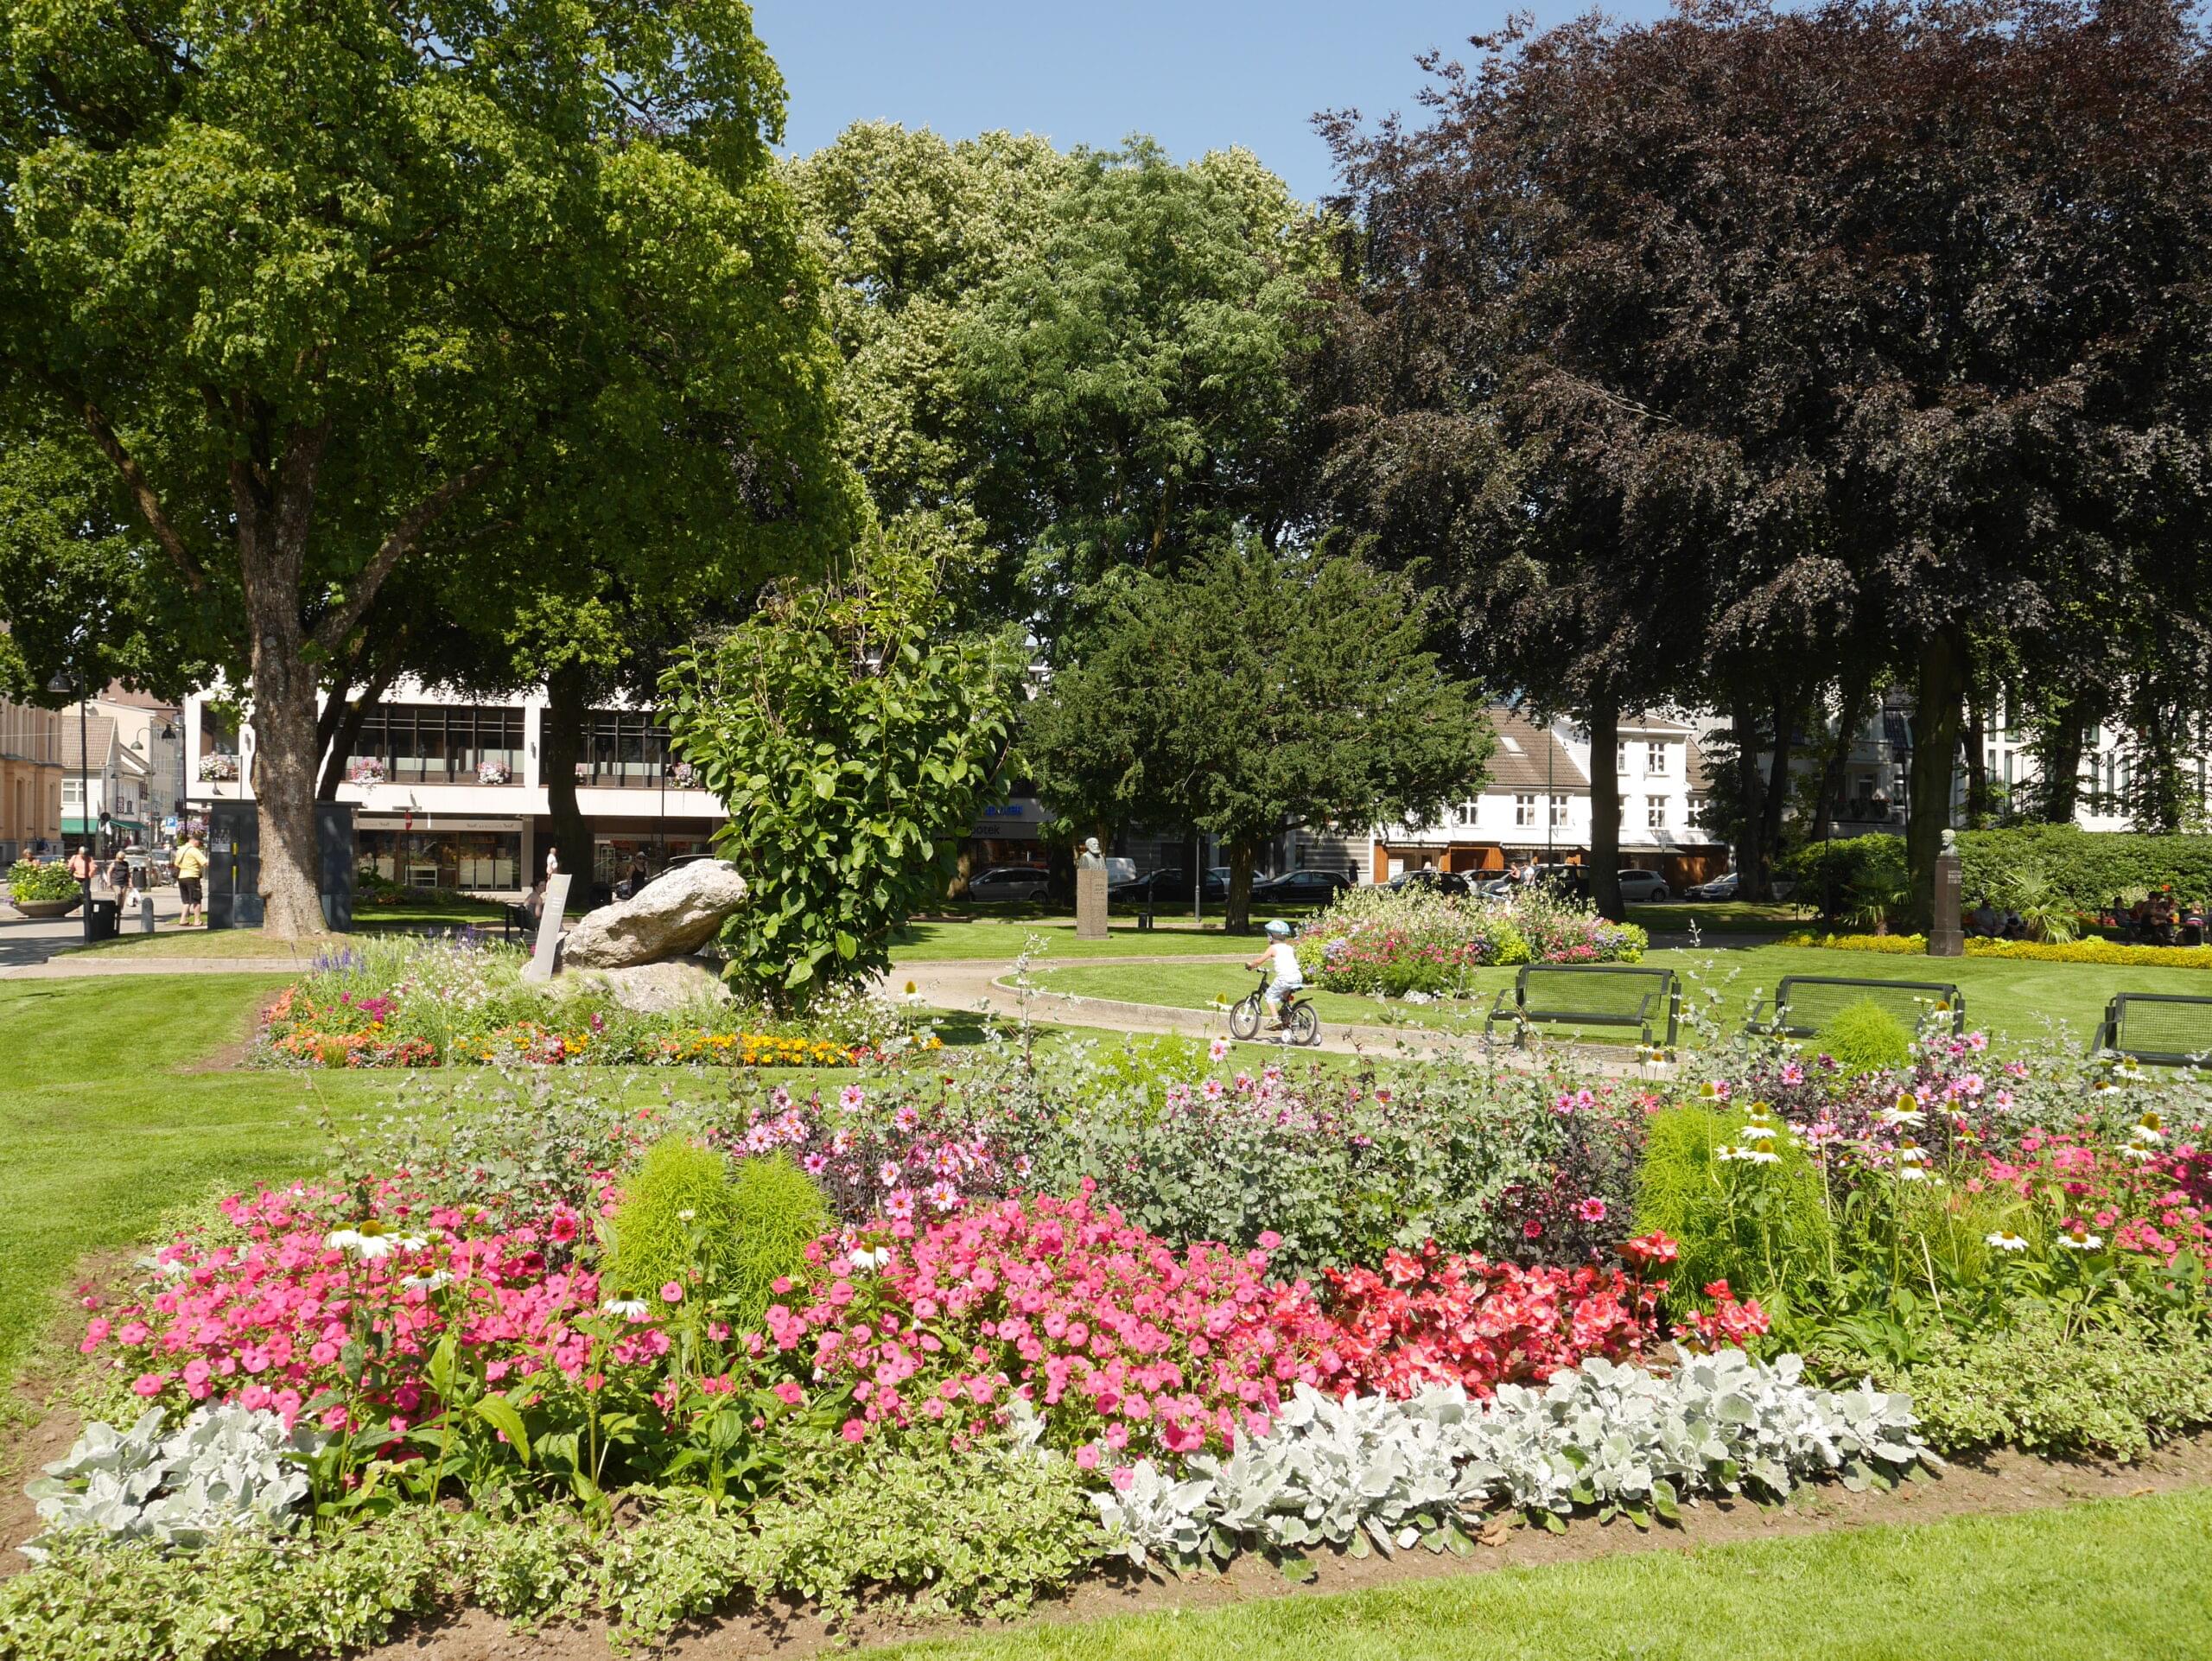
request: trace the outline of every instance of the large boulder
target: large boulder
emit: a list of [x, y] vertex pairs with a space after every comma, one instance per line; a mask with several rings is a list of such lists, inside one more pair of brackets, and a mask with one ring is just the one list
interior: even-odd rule
[[621, 1008], [644, 1015], [667, 1015], [698, 1002], [728, 1004], [734, 997], [720, 976], [720, 964], [696, 958], [683, 958], [627, 967], [609, 969], [587, 968], [564, 973], [554, 985], [562, 996], [602, 992]]
[[723, 921], [744, 903], [748, 890], [741, 876], [728, 864], [710, 858], [679, 867], [654, 879], [632, 898], [589, 912], [568, 932], [563, 942], [561, 961], [566, 968], [621, 968], [690, 955], [715, 938]]

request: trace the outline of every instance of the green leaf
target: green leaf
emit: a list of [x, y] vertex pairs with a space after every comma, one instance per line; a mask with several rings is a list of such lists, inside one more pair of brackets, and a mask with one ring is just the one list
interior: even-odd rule
[[523, 1420], [514, 1406], [502, 1395], [488, 1394], [472, 1404], [472, 1410], [480, 1418], [503, 1435], [516, 1448], [522, 1462], [526, 1466], [531, 1462], [531, 1446]]

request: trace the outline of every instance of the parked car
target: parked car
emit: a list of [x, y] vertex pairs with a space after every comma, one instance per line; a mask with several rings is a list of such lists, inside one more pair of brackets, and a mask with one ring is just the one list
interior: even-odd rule
[[1326, 904], [1351, 885], [1351, 880], [1343, 872], [1324, 869], [1303, 869], [1257, 881], [1253, 885], [1253, 899], [1276, 904], [1305, 903]]
[[1670, 891], [1664, 879], [1659, 873], [1638, 868], [1622, 869], [1617, 875], [1624, 903], [1663, 903], [1670, 899]]
[[1738, 878], [1737, 873], [1730, 872], [1720, 876], [1694, 886], [1686, 890], [1683, 897], [1687, 900], [1704, 901], [1727, 901], [1734, 898], [1738, 886]]
[[[1108, 898], [1115, 903], [1141, 904], [1145, 903], [1187, 902], [1192, 899], [1192, 879], [1188, 870], [1165, 868], [1143, 875], [1128, 882], [1109, 887]], [[1207, 874], [1204, 894], [1207, 901], [1225, 901], [1228, 891], [1226, 868], [1216, 868]]]
[[1451, 895], [1465, 895], [1471, 892], [1473, 885], [1465, 875], [1427, 867], [1405, 870], [1384, 884], [1391, 891], [1421, 890]]
[[1043, 867], [995, 867], [969, 878], [968, 898], [981, 901], [1039, 902], [1048, 898], [1049, 886], [1048, 874]]

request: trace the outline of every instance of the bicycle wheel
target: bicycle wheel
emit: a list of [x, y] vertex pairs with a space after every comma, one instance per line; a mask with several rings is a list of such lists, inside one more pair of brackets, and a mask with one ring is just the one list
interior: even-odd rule
[[1246, 996], [1232, 1006], [1230, 1013], [1229, 1026], [1231, 1035], [1240, 1041], [1248, 1041], [1253, 1038], [1258, 1028], [1261, 1016], [1261, 998], [1256, 993]]
[[1301, 1002], [1294, 1006], [1290, 1014], [1289, 1025], [1289, 1038], [1294, 1044], [1307, 1047], [1318, 1046], [1320, 1039], [1320, 1024], [1317, 1015], [1312, 1005]]

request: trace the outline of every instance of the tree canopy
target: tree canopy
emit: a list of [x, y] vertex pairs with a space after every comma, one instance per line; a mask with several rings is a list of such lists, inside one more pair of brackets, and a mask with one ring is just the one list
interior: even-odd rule
[[[82, 491], [86, 452], [111, 469], [98, 516], [132, 525], [151, 595], [211, 659], [251, 683], [269, 926], [282, 933], [320, 927], [312, 872], [316, 691], [396, 571], [439, 561], [486, 594], [544, 586], [484, 580], [535, 571], [556, 532], [635, 544], [674, 570], [775, 570], [816, 559], [845, 531], [855, 504], [833, 447], [830, 350], [816, 267], [767, 148], [780, 129], [783, 88], [740, 0], [480, 10], [350, 3], [266, 20], [168, 0], [60, 0], [9, 13], [0, 64], [0, 423], [71, 442], [51, 455], [55, 492]], [[48, 655], [84, 655], [77, 637], [45, 641]]]
[[1271, 550], [1249, 535], [1198, 551], [1175, 574], [1138, 573], [1115, 585], [1099, 615], [1030, 712], [1021, 747], [1045, 797], [1062, 812], [1140, 824], [1188, 825], [1220, 837], [1230, 855], [1230, 927], [1246, 926], [1255, 856], [1268, 839], [1293, 826], [1365, 828], [1381, 819], [1427, 820], [1478, 786], [1492, 741], [1474, 688], [1446, 673], [1427, 646], [1430, 601], [1408, 574], [1384, 572], [1332, 550]]

